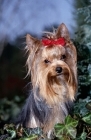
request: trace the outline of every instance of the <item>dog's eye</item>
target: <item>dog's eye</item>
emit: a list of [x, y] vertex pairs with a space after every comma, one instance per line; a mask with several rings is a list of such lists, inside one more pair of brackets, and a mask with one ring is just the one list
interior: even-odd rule
[[61, 59], [65, 59], [66, 57], [66, 55], [62, 55], [61, 58]]
[[46, 63], [50, 63], [50, 61], [46, 59], [43, 61]]

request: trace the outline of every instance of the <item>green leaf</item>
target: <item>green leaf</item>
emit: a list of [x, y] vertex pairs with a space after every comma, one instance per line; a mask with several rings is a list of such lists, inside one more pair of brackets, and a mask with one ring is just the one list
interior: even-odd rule
[[65, 135], [61, 135], [56, 139], [59, 140], [69, 140], [71, 139], [67, 136]]
[[76, 129], [72, 127], [68, 127], [67, 130], [67, 136], [68, 134], [71, 138], [75, 139], [76, 137], [77, 132]]
[[18, 140], [37, 140], [38, 136], [36, 135], [32, 135], [28, 137], [21, 138]]
[[63, 136], [65, 129], [64, 124], [56, 124], [55, 127], [55, 131], [57, 136], [59, 136], [61, 133]]
[[81, 135], [75, 140], [86, 140], [87, 133], [86, 132], [82, 132]]
[[11, 138], [15, 138], [16, 136], [16, 131], [15, 130], [11, 130], [7, 129], [7, 131], [11, 136]]
[[43, 133], [41, 128], [37, 127], [35, 128], [23, 128], [24, 133], [29, 136], [31, 136], [33, 134], [38, 135], [42, 135], [42, 133]]
[[9, 135], [10, 133], [10, 138], [15, 138], [16, 137], [16, 133], [15, 126], [12, 124], [7, 124], [4, 126], [4, 130], [6, 130]]
[[91, 111], [91, 102], [89, 102], [86, 104], [86, 108]]
[[91, 113], [89, 113], [85, 115], [82, 119], [83, 121], [89, 124], [91, 124]]
[[76, 127], [78, 125], [78, 121], [74, 119], [69, 115], [65, 118], [65, 124], [67, 124], [67, 126], [72, 127]]
[[80, 138], [82, 139], [80, 140], [85, 140], [87, 135], [87, 134], [88, 133], [84, 132], [82, 133]]
[[89, 110], [88, 111], [89, 105], [89, 104], [91, 101], [90, 97], [88, 96], [84, 99], [80, 99], [75, 103], [74, 108], [74, 114], [81, 114], [79, 115], [83, 116], [87, 114]]
[[76, 139], [76, 135], [77, 131], [76, 133], [76, 127], [78, 123], [78, 121], [72, 118], [70, 117], [72, 116], [67, 116], [65, 119], [65, 120], [64, 124], [59, 124], [55, 125], [55, 129], [56, 137], [60, 137], [62, 135], [69, 136], [74, 139], [75, 137]]

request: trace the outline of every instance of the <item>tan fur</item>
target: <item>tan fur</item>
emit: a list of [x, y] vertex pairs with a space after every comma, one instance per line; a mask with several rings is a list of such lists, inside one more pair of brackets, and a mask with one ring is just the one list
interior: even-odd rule
[[[73, 101], [75, 98], [75, 96], [77, 88], [77, 66], [76, 68], [77, 62], [77, 55], [75, 46], [73, 44], [70, 39], [69, 34], [67, 27], [63, 24], [61, 24], [55, 32], [51, 33], [47, 33], [46, 37], [56, 39], [60, 37], [64, 37], [66, 42], [65, 46], [57, 45], [53, 45], [49, 47], [45, 46], [43, 46], [42, 41], [34, 38], [27, 34], [26, 38], [26, 42], [27, 46], [26, 47], [28, 55], [28, 58], [26, 63], [28, 67], [28, 75], [32, 74], [31, 75], [31, 79], [33, 87], [33, 93], [35, 91], [35, 87], [39, 87], [39, 93], [40, 95], [45, 101], [49, 106], [49, 107], [53, 108], [53, 112], [51, 117], [47, 124], [45, 124], [44, 129], [44, 131], [48, 131], [48, 130], [52, 129], [55, 124], [55, 123], [64, 121], [63, 120], [64, 116], [59, 108], [60, 108], [61, 104], [69, 100]], [[56, 67], [62, 67], [62, 73], [59, 75], [55, 72]], [[67, 57], [64, 60], [60, 58], [64, 55]], [[45, 63], [45, 59], [49, 61], [49, 63]], [[59, 117], [61, 116], [62, 118]]]

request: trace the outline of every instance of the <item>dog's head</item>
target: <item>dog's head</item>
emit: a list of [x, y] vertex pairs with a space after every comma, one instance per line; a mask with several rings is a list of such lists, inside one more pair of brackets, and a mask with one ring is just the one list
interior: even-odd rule
[[26, 42], [27, 46], [26, 46], [28, 53], [27, 66], [28, 64], [28, 76], [31, 72], [31, 78], [34, 91], [37, 87], [39, 90], [39, 92], [42, 97], [47, 101], [52, 103], [53, 102], [58, 102], [58, 100], [65, 100], [64, 97], [69, 99], [74, 100], [74, 96], [76, 91], [77, 85], [77, 70], [76, 66], [77, 62], [77, 57], [76, 50], [73, 44], [70, 39], [68, 30], [66, 26], [62, 23], [55, 32], [51, 33], [47, 33], [46, 39], [39, 40], [35, 38], [34, 38], [28, 34], [27, 34], [26, 38]]

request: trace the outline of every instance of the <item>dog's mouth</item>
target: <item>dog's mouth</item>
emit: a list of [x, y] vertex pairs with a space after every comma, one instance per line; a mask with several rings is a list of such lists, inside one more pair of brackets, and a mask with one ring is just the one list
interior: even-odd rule
[[57, 77], [63, 75], [64, 75], [63, 71], [62, 73], [56, 74]]
[[62, 72], [62, 73], [54, 75], [57, 77], [64, 77], [70, 75], [67, 73]]
[[[48, 79], [52, 79], [50, 80], [54, 79], [61, 79], [63, 82], [63, 80], [67, 82], [70, 82], [72, 78], [71, 74], [72, 76], [71, 71], [67, 64], [64, 65], [56, 65], [58, 66], [51, 68], [50, 66], [50, 69], [48, 69], [47, 73], [48, 71], [47, 75]], [[54, 80], [54, 81], [55, 81], [56, 80]]]
[[71, 76], [69, 71], [63, 71], [60, 73], [58, 73], [54, 76], [58, 78], [58, 79], [62, 79], [63, 81], [63, 79], [68, 82], [71, 80]]

